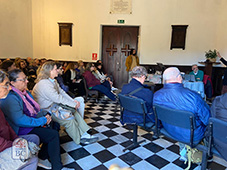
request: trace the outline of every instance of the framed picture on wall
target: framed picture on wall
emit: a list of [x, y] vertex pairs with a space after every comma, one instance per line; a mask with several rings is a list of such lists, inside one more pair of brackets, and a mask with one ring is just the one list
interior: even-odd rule
[[172, 25], [172, 34], [171, 45], [170, 49], [172, 50], [174, 48], [182, 48], [184, 51], [185, 47], [186, 33], [188, 25]]
[[72, 27], [73, 23], [58, 23], [59, 27], [59, 46], [64, 45], [68, 45], [72, 46]]

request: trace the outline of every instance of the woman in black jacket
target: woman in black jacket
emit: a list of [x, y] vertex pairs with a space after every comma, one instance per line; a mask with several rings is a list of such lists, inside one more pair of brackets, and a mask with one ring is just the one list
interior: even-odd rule
[[64, 82], [65, 84], [69, 86], [69, 91], [71, 91], [74, 95], [76, 92], [76, 97], [77, 95], [81, 96], [85, 95], [85, 91], [83, 81], [81, 81], [79, 72], [75, 70], [77, 65], [74, 63], [69, 63], [66, 68], [63, 76]]

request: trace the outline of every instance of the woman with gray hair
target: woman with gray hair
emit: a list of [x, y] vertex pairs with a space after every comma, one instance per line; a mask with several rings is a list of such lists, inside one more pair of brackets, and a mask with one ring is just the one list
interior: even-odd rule
[[[0, 108], [0, 125], [1, 123], [0, 130], [0, 160], [1, 168], [6, 169], [18, 169], [22, 170], [35, 169], [37, 168], [38, 158], [37, 156], [33, 156], [32, 158], [25, 162], [20, 161], [22, 160], [17, 160], [12, 158], [12, 150], [13, 141], [18, 138], [18, 137], [6, 120], [4, 115]], [[0, 70], [0, 99], [2, 99], [6, 98], [8, 94], [11, 89], [10, 83], [7, 75], [4, 71]], [[19, 136], [21, 137], [29, 142], [35, 143], [35, 147], [37, 147], [36, 145], [39, 145], [39, 140], [38, 136], [34, 135], [29, 135]]]
[[81, 97], [72, 98], [62, 89], [61, 89], [59, 85], [55, 79], [58, 75], [57, 67], [55, 62], [50, 61], [45, 63], [44, 63], [38, 75], [36, 82], [37, 83], [34, 87], [32, 93], [35, 99], [40, 105], [41, 108], [46, 110], [52, 113], [52, 117], [54, 121], [58, 122], [60, 125], [65, 127], [68, 134], [74, 141], [77, 144], [81, 143], [86, 144], [95, 143], [98, 139], [98, 137], [91, 136], [87, 132], [90, 128], [83, 119], [85, 103], [84, 105], [84, 99]]
[[[0, 106], [6, 117], [10, 125], [17, 135], [24, 135], [33, 134], [37, 135], [40, 139], [41, 143], [43, 143], [42, 147], [39, 153], [39, 158], [38, 166], [48, 169], [52, 168], [56, 170], [69, 170], [62, 166], [60, 154], [60, 146], [59, 135], [57, 131], [49, 128], [43, 128], [44, 125], [48, 126], [51, 121], [51, 117], [49, 114], [45, 114], [40, 108], [37, 102], [33, 98], [29, 91], [26, 90], [28, 81], [26, 75], [19, 69], [14, 69], [9, 72], [9, 78], [11, 86], [12, 87], [4, 86], [8, 89], [12, 88], [8, 95], [5, 99], [1, 99]], [[26, 169], [37, 169], [36, 168], [29, 167], [31, 168]], [[1, 123], [0, 132], [1, 132], [2, 125]], [[51, 163], [48, 160], [50, 157]], [[18, 169], [14, 167], [13, 169]], [[37, 167], [37, 161], [36, 164]]]

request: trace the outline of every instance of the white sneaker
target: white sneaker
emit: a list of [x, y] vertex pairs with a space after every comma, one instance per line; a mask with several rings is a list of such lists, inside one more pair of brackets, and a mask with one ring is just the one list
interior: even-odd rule
[[76, 170], [74, 168], [70, 168], [64, 167], [60, 170]]
[[111, 90], [114, 91], [118, 90], [119, 89], [112, 86]]
[[86, 132], [81, 136], [81, 138], [80, 143], [88, 145], [86, 144], [89, 144], [94, 143], [98, 141], [99, 138], [91, 135]]
[[46, 169], [52, 169], [51, 163], [50, 163], [48, 159], [42, 160], [43, 159], [39, 159], [38, 162], [38, 166], [43, 168]]

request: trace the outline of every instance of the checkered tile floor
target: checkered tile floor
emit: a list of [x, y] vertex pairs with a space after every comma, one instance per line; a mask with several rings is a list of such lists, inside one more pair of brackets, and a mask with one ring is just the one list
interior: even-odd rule
[[[132, 143], [132, 131], [130, 126], [122, 126], [119, 121], [120, 115], [120, 109], [115, 102], [107, 100], [97, 103], [91, 100], [86, 103], [85, 121], [93, 128], [93, 134], [99, 137], [99, 142], [89, 145], [84, 146], [75, 144], [68, 135], [64, 134], [60, 136], [61, 148], [61, 154], [63, 165], [69, 167], [73, 167], [77, 170], [108, 170], [108, 167], [112, 164], [117, 164], [121, 167], [131, 167], [136, 170], [155, 170], [159, 169], [164, 170], [180, 170], [186, 168], [186, 166], [183, 162], [179, 161], [178, 148], [179, 150], [178, 144], [174, 141], [164, 138], [153, 140], [152, 138], [152, 134], [141, 129], [138, 128], [139, 140], [143, 139], [147, 140], [138, 147], [131, 151], [123, 152], [124, 147]], [[215, 170], [227, 170], [227, 163], [222, 159], [215, 157], [213, 162], [208, 164], [208, 169]], [[196, 164], [192, 164], [191, 169], [200, 169]]]

